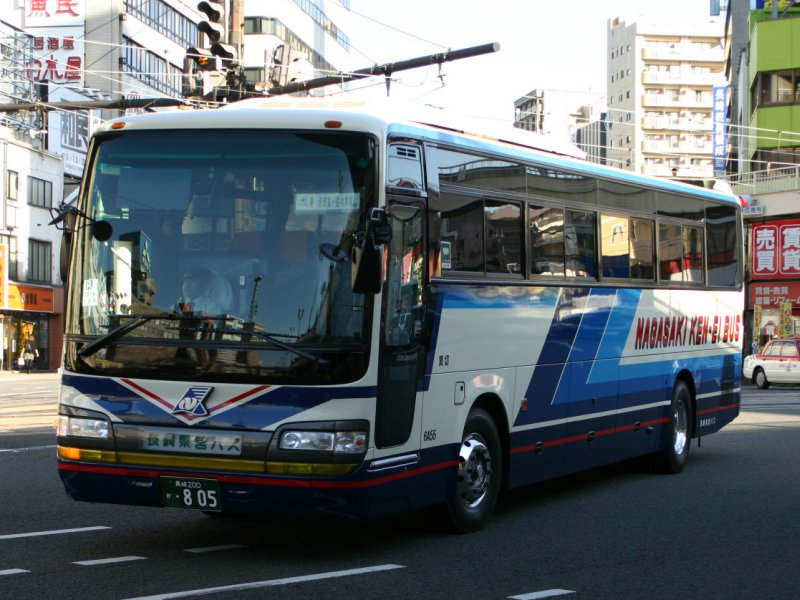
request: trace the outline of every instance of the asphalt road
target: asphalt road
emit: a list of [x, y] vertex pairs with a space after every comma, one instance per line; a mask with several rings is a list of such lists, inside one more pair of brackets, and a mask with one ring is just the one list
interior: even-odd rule
[[[0, 523], [0, 597], [17, 598], [213, 598], [438, 599], [564, 598], [735, 599], [790, 598], [800, 593], [800, 561], [798, 557], [800, 490], [800, 388], [774, 388], [766, 391], [745, 388], [742, 414], [732, 425], [694, 446], [686, 472], [676, 476], [655, 475], [626, 465], [601, 469], [513, 492], [504, 511], [483, 531], [462, 537], [434, 534], [425, 515], [407, 515], [371, 524], [282, 518], [221, 519], [177, 509], [156, 509], [76, 503], [66, 498], [56, 473], [52, 426], [23, 427], [13, 415], [0, 429], [0, 480], [5, 491]], [[55, 409], [54, 391], [34, 396], [39, 382], [21, 382], [11, 389], [0, 381], [0, 415], [25, 397], [31, 411]]]

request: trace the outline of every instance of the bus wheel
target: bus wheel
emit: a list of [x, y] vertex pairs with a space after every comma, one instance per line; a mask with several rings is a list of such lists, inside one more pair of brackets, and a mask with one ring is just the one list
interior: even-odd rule
[[465, 533], [479, 530], [487, 523], [492, 514], [498, 499], [502, 478], [502, 453], [499, 435], [491, 416], [482, 409], [473, 407], [468, 416], [459, 453], [459, 463], [455, 490], [447, 505], [449, 519], [454, 531], [461, 533]]
[[688, 386], [682, 381], [678, 381], [675, 386], [670, 407], [667, 446], [656, 455], [656, 467], [659, 472], [670, 474], [680, 473], [684, 468], [688, 459], [691, 441], [690, 436], [691, 395]]
[[763, 369], [757, 368], [754, 373], [752, 378], [755, 385], [760, 389], [767, 389], [770, 384]]

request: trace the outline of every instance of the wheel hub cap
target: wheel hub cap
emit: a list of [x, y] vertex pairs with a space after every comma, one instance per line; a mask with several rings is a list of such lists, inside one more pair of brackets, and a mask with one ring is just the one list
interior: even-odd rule
[[459, 456], [457, 490], [459, 497], [465, 505], [471, 507], [480, 503], [486, 494], [491, 480], [492, 472], [492, 461], [490, 452], [484, 442], [476, 436], [469, 436], [462, 444]]

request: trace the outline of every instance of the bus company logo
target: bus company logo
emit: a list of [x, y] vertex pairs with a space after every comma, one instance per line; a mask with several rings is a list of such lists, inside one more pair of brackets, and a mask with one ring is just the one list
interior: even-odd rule
[[185, 414], [197, 417], [204, 417], [209, 415], [208, 411], [203, 403], [214, 388], [210, 386], [193, 386], [188, 389], [180, 400], [171, 411], [171, 414]]
[[665, 316], [651, 317], [640, 317], [636, 323], [634, 347], [636, 350], [662, 348], [725, 344], [733, 343], [739, 341], [742, 323], [740, 314], [726, 314], [724, 315]]

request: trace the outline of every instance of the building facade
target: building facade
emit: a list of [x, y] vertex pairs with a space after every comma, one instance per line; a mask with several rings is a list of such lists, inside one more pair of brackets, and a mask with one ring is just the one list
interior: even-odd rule
[[[325, 0], [321, 2], [313, 2], [309, 0], [295, 0], [284, 2], [264, 2], [260, 0], [244, 0], [244, 46], [242, 64], [247, 81], [255, 84], [257, 90], [266, 90], [278, 85], [334, 74], [345, 68], [350, 59], [350, 40], [347, 34], [350, 14], [348, 0]], [[330, 88], [326, 88], [326, 93], [330, 93]]]
[[713, 177], [712, 115], [714, 83], [724, 82], [725, 62], [723, 47], [724, 23], [715, 21], [704, 23], [627, 23], [623, 18], [608, 20], [607, 40], [608, 62], [607, 96], [608, 112], [608, 164], [652, 175], [688, 179]]
[[800, 8], [789, 8], [775, 19], [770, 9], [753, 10], [750, 14], [750, 37], [747, 82], [749, 90], [749, 116], [746, 140], [746, 159], [749, 164], [748, 171], [759, 171], [796, 165], [800, 165], [800, 42]]
[[2, 184], [2, 210], [0, 216], [0, 337], [2, 341], [2, 370], [19, 368], [17, 362], [27, 341], [31, 341], [39, 352], [34, 367], [38, 369], [51, 369], [59, 365], [62, 339], [64, 294], [56, 260], [61, 244], [61, 232], [48, 224], [52, 219], [50, 209], [61, 202], [63, 174], [63, 162], [62, 158], [17, 139], [14, 130], [8, 127], [0, 127], [0, 180]]
[[[0, 104], [11, 105], [36, 101], [63, 102], [149, 98], [182, 98], [184, 91], [188, 49], [208, 47], [210, 42], [198, 27], [209, 16], [192, 0], [8, 0], [0, 19]], [[26, 341], [30, 339], [40, 351], [35, 368], [50, 369], [59, 366], [62, 346], [64, 290], [59, 271], [61, 231], [50, 225], [51, 213], [80, 183], [91, 133], [98, 121], [119, 116], [120, 110], [0, 111], [0, 188], [3, 194], [0, 221], [0, 332], [3, 369], [13, 369]], [[345, 32], [349, 10], [349, 0], [265, 2], [258, 0], [222, 0], [210, 4], [223, 8], [226, 41], [233, 44], [248, 81], [272, 88], [271, 75], [280, 75], [284, 81], [328, 73], [346, 62], [350, 44]], [[200, 86], [205, 90], [220, 82], [220, 78], [204, 72]]]
[[[731, 40], [727, 71], [732, 74], [731, 87], [737, 92], [738, 102], [730, 105], [729, 179], [735, 192], [747, 198], [750, 203], [744, 208], [747, 238], [746, 337], [748, 351], [754, 351], [773, 337], [800, 334], [800, 206], [797, 201], [800, 190], [800, 44], [800, 9], [780, 2], [775, 7], [762, 0], [746, 1], [747, 15], [744, 30], [746, 41], [743, 51], [737, 52]], [[737, 4], [733, 2], [728, 7], [728, 28], [730, 40], [742, 19], [736, 12]]]

